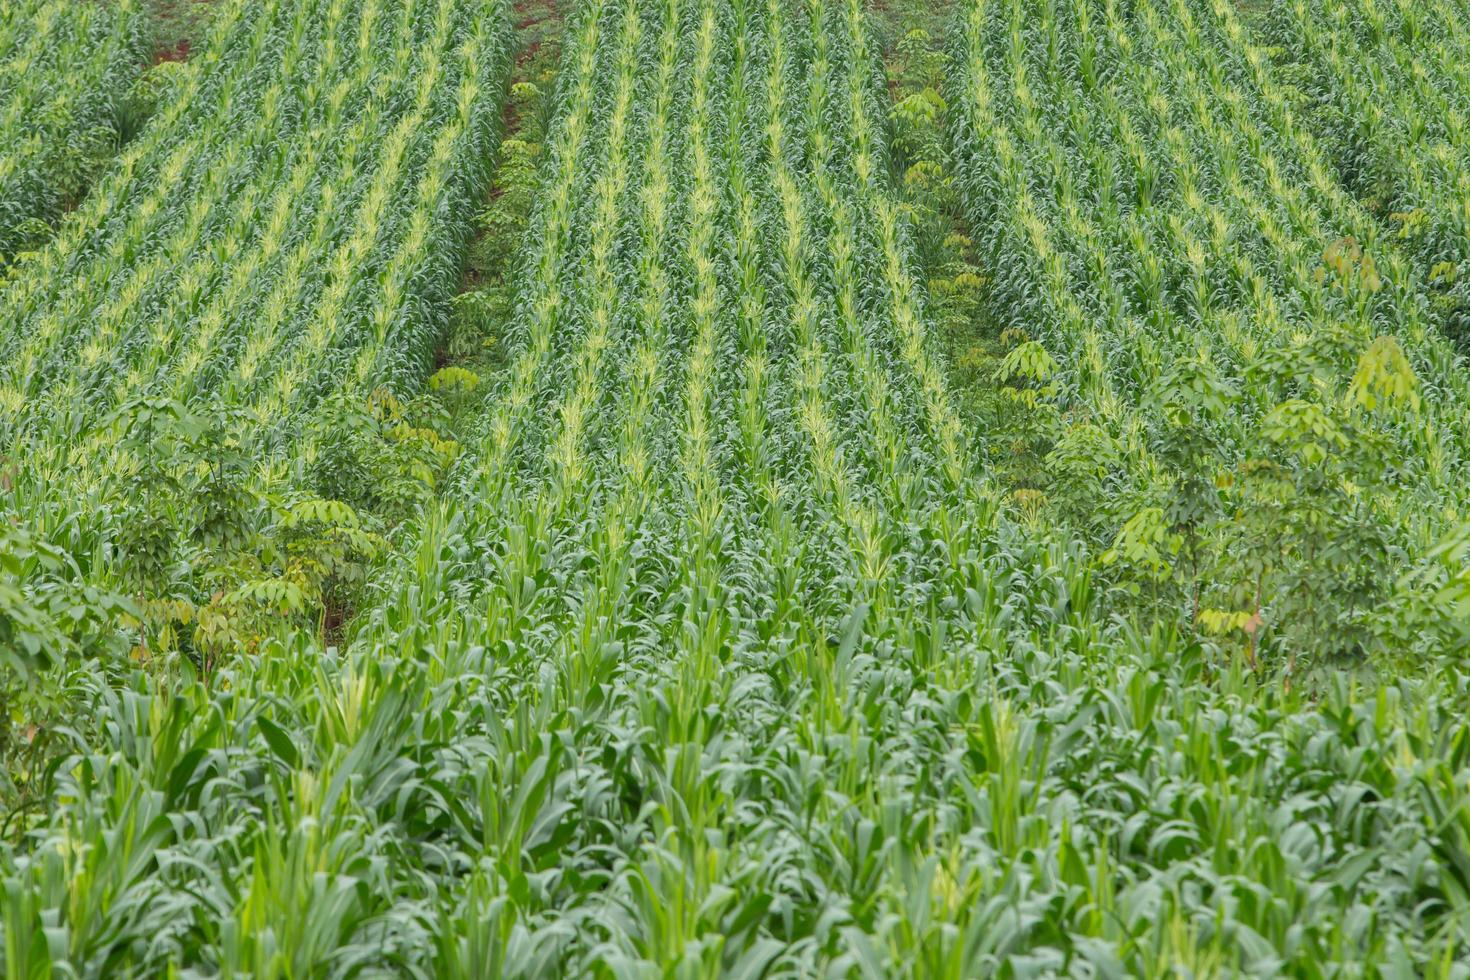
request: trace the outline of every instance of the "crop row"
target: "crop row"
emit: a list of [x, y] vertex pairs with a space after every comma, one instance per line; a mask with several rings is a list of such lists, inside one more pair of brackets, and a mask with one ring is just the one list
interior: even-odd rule
[[[1194, 622], [1232, 633], [1253, 650], [1263, 642], [1327, 656], [1452, 643], [1457, 626], [1429, 623], [1466, 579], [1456, 560], [1440, 561], [1461, 535], [1470, 455], [1467, 376], [1427, 302], [1423, 277], [1344, 190], [1229, 2], [1145, 0], [1128, 6], [1090, 0], [983, 0], [969, 4], [958, 59], [958, 173], [978, 237], [993, 264], [993, 316], [1032, 338], [1012, 352], [1003, 371], [1053, 425], [1055, 493], [1094, 520], [1144, 577], [1175, 582]], [[1405, 561], [1422, 571], [1394, 581]]]
[[[178, 874], [169, 893], [200, 897], [193, 913], [158, 901], [167, 875], [132, 872], [106, 854], [78, 869], [64, 847], [41, 846], [22, 872], [29, 910], [72, 907], [72, 962], [223, 962], [238, 970], [278, 955], [309, 974], [389, 955], [428, 975], [481, 975], [685, 957], [731, 968], [832, 959], [843, 939], [818, 921], [822, 897], [860, 887], [845, 872], [868, 844], [825, 834], [845, 805], [811, 798], [801, 760], [814, 750], [838, 753], [810, 775], [870, 801], [884, 782], [923, 785], [915, 767], [937, 764], [941, 746], [894, 744], [880, 768], [874, 734], [903, 743], [891, 706], [862, 707], [891, 650], [940, 652], [933, 619], [943, 597], [985, 577], [977, 555], [993, 509], [971, 470], [927, 342], [901, 215], [885, 194], [875, 64], [858, 5], [587, 3], [573, 21], [539, 211], [531, 226], [505, 369], [447, 503], [426, 517], [345, 656], [301, 642], [232, 669], [228, 702], [202, 713], [178, 700], [167, 757], [133, 758], [82, 789], [64, 823], [138, 827], [165, 769], [181, 780], [166, 809], [193, 814], [148, 842]], [[194, 852], [187, 868], [166, 855]]]
[[[1311, 702], [1224, 669], [1187, 627], [1140, 631], [1102, 614], [1088, 562], [1058, 536], [1015, 528], [980, 473], [935, 357], [906, 222], [888, 184], [880, 67], [859, 0], [588, 0], [571, 17], [543, 179], [519, 268], [507, 356], [454, 478], [383, 572], [344, 650], [301, 634], [227, 664], [211, 685], [138, 674], [120, 690], [94, 677], [97, 726], [55, 770], [48, 822], [0, 860], [7, 970], [270, 972], [295, 975], [529, 976], [598, 973], [971, 975], [999, 970], [1149, 976], [1171, 971], [1323, 974], [1367, 964], [1427, 973], [1455, 957], [1470, 851], [1464, 776], [1470, 733], [1455, 705], [1465, 683], [1450, 671], [1421, 687], [1323, 688]], [[994, 66], [1076, 46], [1027, 31], [1074, 24], [1088, 4], [973, 3], [965, 112], [1022, 101]], [[1106, 317], [1098, 319], [1099, 365], [1086, 376], [1060, 321], [1039, 304], [1033, 320], [1075, 402], [1143, 413]], [[993, 109], [995, 140], [1025, 162], [1046, 137], [1068, 138], [1081, 110], [1040, 127]], [[1412, 300], [1354, 286], [1318, 300], [1364, 331]], [[1259, 271], [1224, 297], [1295, 296], [1254, 247], [1239, 250]], [[1428, 405], [1434, 343], [1404, 333]], [[1297, 203], [1238, 181], [1262, 222]], [[1170, 356], [1168, 322], [1140, 324], [1127, 339]], [[978, 149], [968, 147], [972, 206], [992, 200]], [[1057, 65], [1049, 107], [1063, 106], [1081, 58]], [[1028, 254], [996, 283], [1068, 262]], [[1149, 193], [1167, 201], [1185, 159], [1170, 159]], [[1263, 234], [1222, 194], [1209, 210]]]
[[1266, 26], [1267, 37], [1277, 48], [1283, 71], [1298, 87], [1296, 94], [1305, 98], [1304, 111], [1314, 130], [1322, 134], [1349, 186], [1376, 207], [1422, 264], [1422, 273], [1438, 290], [1451, 333], [1463, 343], [1470, 335], [1470, 187], [1470, 30], [1463, 5], [1450, 2], [1412, 3], [1399, 0], [1366, 3], [1303, 0], [1274, 7]]
[[99, 165], [116, 147], [124, 102], [146, 56], [145, 0], [120, 0], [114, 3], [70, 3], [63, 0], [18, 0], [0, 9], [0, 270], [20, 250], [42, 239], [67, 206], [75, 204]]
[[[191, 60], [157, 78], [157, 111], [55, 238], [22, 264], [0, 300], [0, 430], [12, 468], [7, 508], [20, 525], [66, 549], [86, 580], [166, 604], [137, 611], [145, 651], [184, 631], [219, 649], [249, 647], [256, 627], [230, 612], [270, 607], [301, 611], [337, 565], [322, 540], [297, 542], [295, 554], [282, 551], [279, 533], [325, 526], [348, 553], [375, 547], [353, 510], [310, 499], [319, 447], [343, 441], [323, 405], [396, 405], [388, 393], [414, 392], [428, 374], [459, 283], [475, 205], [488, 180], [512, 40], [502, 4], [452, 0], [272, 0], [220, 4]], [[445, 449], [433, 434], [404, 425], [405, 436]], [[199, 611], [215, 594], [213, 627]]]
[[388, 5], [339, 0], [222, 7], [202, 57], [190, 63], [170, 101], [53, 245], [3, 295], [3, 411], [11, 429], [64, 434], [83, 432], [102, 414], [143, 393], [192, 400], [220, 396], [244, 405], [264, 425], [285, 427], [331, 384], [399, 383], [423, 370], [455, 264], [454, 238], [467, 230], [446, 217], [482, 176], [507, 37], [491, 7], [425, 0]]

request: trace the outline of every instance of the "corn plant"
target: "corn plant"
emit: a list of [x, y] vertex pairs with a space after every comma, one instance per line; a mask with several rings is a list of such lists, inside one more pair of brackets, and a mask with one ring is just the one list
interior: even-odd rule
[[[217, 649], [237, 633], [206, 628], [200, 616], [222, 596], [252, 596], [251, 583], [290, 579], [281, 542], [269, 537], [288, 526], [260, 514], [283, 514], [323, 493], [354, 489], [341, 535], [396, 521], [433, 488], [457, 450], [415, 394], [431, 370], [434, 348], [445, 331], [472, 225], [463, 215], [484, 190], [510, 55], [509, 27], [497, 3], [306, 1], [220, 5], [207, 36], [164, 88], [152, 120], [54, 240], [19, 271], [0, 300], [7, 329], [0, 341], [0, 429], [25, 463], [7, 511], [33, 525], [60, 500], [69, 500], [87, 533], [82, 549], [110, 554], [126, 588], [162, 617], [154, 633], [194, 638]], [[219, 494], [196, 494], [193, 468], [212, 465], [168, 432], [129, 439], [141, 405], [172, 404], [181, 417], [232, 417], [248, 437], [247, 477], [227, 497], [239, 506], [232, 525], [252, 529], [237, 540], [200, 545], [200, 535], [221, 519]], [[375, 485], [345, 473], [323, 476], [333, 465], [371, 470]], [[322, 591], [309, 575], [291, 584], [310, 598]], [[159, 466], [180, 475], [170, 490]]]
[[1470, 330], [1470, 285], [1470, 128], [1466, 128], [1470, 79], [1465, 67], [1470, 38], [1462, 8], [1453, 3], [1294, 3], [1274, 8], [1263, 29], [1305, 122], [1323, 139], [1348, 187], [1365, 200], [1407, 251], [1417, 259], [1447, 333], [1463, 346]]
[[[1377, 974], [1463, 977], [1467, 881], [1465, 677], [1454, 659], [1371, 688], [1347, 675], [1306, 695], [1222, 658], [1186, 621], [1122, 616], [1085, 546], [1063, 531], [1018, 524], [993, 488], [942, 367], [908, 217], [890, 180], [881, 56], [860, 0], [587, 0], [570, 13], [534, 208], [514, 270], [503, 368], [480, 378], [486, 393], [441, 491], [401, 530], [358, 615], [329, 646], [312, 630], [279, 633], [205, 680], [181, 673], [74, 671], [98, 722], [57, 735], [68, 755], [40, 781], [46, 812], [0, 854], [7, 973], [504, 976]], [[1229, 454], [1239, 433], [1214, 419], [1241, 403], [1289, 456], [1315, 459], [1349, 421], [1386, 440], [1394, 412], [1447, 412], [1420, 359], [1433, 341], [1309, 346], [1301, 359], [1262, 365], [1339, 381], [1311, 399], [1312, 377], [1247, 383], [1179, 357], [1167, 383], [1149, 387], [1108, 366], [1131, 355], [1101, 344], [1087, 385], [1057, 322], [1037, 318], [1034, 337], [1005, 358], [1008, 382], [1074, 409], [1108, 385], [1117, 403], [1092, 407], [1132, 467]], [[1401, 268], [1362, 237], [1301, 271], [1332, 309], [1376, 316], [1387, 287], [1367, 291], [1364, 255], [1386, 279]], [[1057, 55], [1059, 112], [1073, 48], [1010, 41], [985, 8], [963, 73], [972, 122], [996, 61]], [[997, 116], [971, 129], [970, 166], [1008, 139], [1012, 154], [1072, 130]], [[1468, 547], [1463, 535], [1415, 557], [1416, 591], [1451, 590]], [[1084, 8], [1015, 0], [1005, 28], [1071, 27]], [[1058, 194], [1022, 196], [1023, 242], [1051, 241]], [[1130, 192], [1169, 201], [1174, 161]], [[1116, 282], [1124, 303], [1166, 287], [1144, 273]], [[321, 503], [292, 519], [312, 537], [331, 509]], [[1058, 252], [1033, 268], [1067, 282], [1072, 265]], [[987, 172], [968, 181], [971, 206], [987, 200]], [[1159, 537], [1184, 533], [1160, 505]], [[1161, 269], [1188, 260], [1153, 245]], [[309, 329], [280, 340], [318, 349]], [[1139, 18], [1154, 33], [1183, 20]]]
[[147, 55], [147, 11], [144, 0], [122, 0], [107, 4], [75, 4], [43, 0], [9, 3], [0, 14], [0, 163], [0, 277], [17, 253], [42, 243], [64, 211], [74, 205], [117, 146], [125, 120], [129, 90]]
[[[1155, 2], [1130, 8], [1076, 3], [970, 3], [955, 57], [965, 68], [954, 91], [960, 176], [978, 234], [996, 264], [992, 315], [1040, 343], [1056, 366], [1055, 464], [1058, 474], [1086, 474], [1085, 458], [1103, 462], [1115, 484], [1100, 500], [1060, 479], [1054, 492], [1077, 502], [1079, 517], [1116, 546], [1103, 556], [1133, 566], [1158, 604], [1185, 609], [1190, 621], [1250, 624], [1250, 631], [1226, 630], [1250, 655], [1268, 634], [1294, 664], [1297, 654], [1397, 653], [1396, 641], [1374, 636], [1377, 604], [1395, 595], [1389, 551], [1426, 556], [1458, 526], [1463, 465], [1463, 370], [1434, 327], [1417, 271], [1338, 184], [1228, 3]], [[1287, 485], [1313, 499], [1308, 511], [1264, 520], [1268, 554], [1242, 543], [1230, 528]], [[1334, 458], [1355, 459], [1340, 479], [1365, 491], [1345, 498], [1282, 477], [1295, 466], [1318, 467], [1317, 445]], [[1372, 374], [1396, 394], [1387, 400], [1363, 399], [1359, 379]], [[1301, 575], [1326, 583], [1332, 599], [1293, 591]], [[1435, 641], [1443, 648], [1459, 631], [1449, 623]]]

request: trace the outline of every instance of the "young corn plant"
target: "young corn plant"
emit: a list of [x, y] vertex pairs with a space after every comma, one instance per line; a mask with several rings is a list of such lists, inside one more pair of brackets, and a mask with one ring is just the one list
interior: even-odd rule
[[1453, 4], [1392, 2], [1364, 5], [1302, 0], [1273, 8], [1262, 31], [1277, 72], [1292, 83], [1287, 93], [1308, 127], [1331, 154], [1346, 186], [1374, 212], [1385, 232], [1417, 261], [1420, 276], [1445, 333], [1463, 348], [1470, 325], [1465, 279], [1470, 272], [1470, 212], [1465, 203], [1470, 181], [1470, 133], [1463, 103], [1470, 84], [1463, 62], [1470, 45], [1462, 11]]
[[[7, 972], [496, 975], [1331, 975], [1356, 972], [1459, 975], [1467, 738], [1460, 672], [1447, 656], [1411, 679], [1335, 675], [1314, 686], [1263, 679], [1195, 627], [1222, 589], [1204, 557], [1199, 615], [1139, 615], [1073, 532], [1015, 519], [950, 381], [916, 225], [888, 149], [888, 97], [870, 13], [860, 0], [619, 0], [571, 10], [532, 206], [496, 339], [504, 363], [483, 371], [454, 428], [461, 451], [367, 577], [359, 615], [335, 631], [280, 631], [202, 680], [181, 672], [77, 672], [94, 708], [39, 786], [48, 809], [0, 859]], [[1196, 535], [1201, 557], [1219, 554], [1200, 485], [1174, 480], [1176, 463], [1219, 477], [1259, 457], [1300, 484], [1282, 503], [1382, 508], [1403, 523], [1430, 468], [1357, 484], [1343, 439], [1424, 439], [1412, 416], [1453, 419], [1425, 348], [1382, 315], [1402, 266], [1356, 226], [1333, 230], [1263, 164], [1217, 180], [1229, 145], [1281, 147], [1226, 92], [1249, 72], [1187, 69], [1236, 54], [1180, 4], [972, 0], [981, 9], [950, 105], [973, 117], [997, 62], [1046, 90], [966, 153], [1005, 152], [1014, 164], [962, 182], [1016, 211], [972, 209], [977, 263], [1024, 247], [1029, 261], [993, 264], [995, 298], [1037, 304], [995, 357], [1016, 405], [1055, 414], [1068, 480], [1094, 484], [1101, 541], [1145, 510], [1160, 542]], [[304, 569], [330, 555], [330, 527], [351, 521], [340, 502], [270, 497], [286, 478], [260, 474], [286, 558]], [[375, 253], [386, 297], [414, 290], [415, 227], [384, 250], [317, 214], [335, 238], [334, 271]], [[1414, 552], [1403, 597], [1455, 590], [1464, 534]], [[413, 422], [413, 399], [400, 390], [347, 427], [353, 452]], [[273, 311], [251, 335], [259, 351], [336, 349]], [[373, 3], [351, 8], [363, 52], [409, 8]], [[1158, 608], [1185, 595], [1181, 546], [1162, 550]], [[309, 308], [349, 311], [357, 291], [317, 282]], [[287, 441], [309, 466], [335, 450], [326, 430]], [[280, 214], [273, 183], [246, 210]], [[1426, 608], [1405, 602], [1394, 614], [1411, 631]], [[340, 326], [385, 343], [372, 317]], [[1190, 138], [1163, 136], [1177, 106]], [[467, 378], [438, 364], [439, 393]], [[1222, 510], [1233, 505], [1230, 480], [1213, 479]], [[292, 69], [321, 72], [327, 48]], [[1279, 560], [1275, 593], [1293, 595]], [[271, 263], [294, 261], [290, 236]]]
[[149, 650], [191, 634], [209, 648], [207, 673], [234, 649], [255, 650], [272, 620], [338, 620], [344, 567], [330, 559], [327, 571], [296, 571], [292, 509], [315, 498], [346, 504], [353, 517], [332, 523], [343, 562], [357, 567], [381, 550], [374, 540], [428, 497], [458, 452], [435, 396], [413, 396], [432, 371], [433, 352], [447, 327], [472, 224], [456, 217], [485, 190], [511, 50], [506, 11], [496, 3], [285, 1], [221, 4], [186, 61], [153, 86], [154, 116], [50, 245], [16, 273], [0, 300], [10, 330], [0, 342], [3, 428], [25, 447], [26, 471], [5, 509], [24, 521], [70, 499], [89, 538], [81, 547], [117, 556], [95, 585], [133, 594], [158, 615], [137, 644]]
[[123, 0], [105, 5], [60, 3], [53, 0], [21, 0], [0, 12], [0, 134], [5, 142], [0, 154], [0, 284], [15, 273], [7, 268], [21, 254], [43, 245], [64, 213], [76, 205], [117, 148], [128, 127], [130, 86], [143, 69], [149, 52], [151, 9], [147, 0]]
[[[1243, 513], [1261, 519], [1260, 543], [1285, 546], [1305, 578], [1272, 594], [1296, 595], [1303, 624], [1274, 666], [1353, 649], [1396, 656], [1338, 618], [1349, 613], [1308, 584], [1305, 569], [1333, 556], [1322, 580], [1353, 579], [1350, 564], [1396, 550], [1422, 562], [1459, 521], [1458, 494], [1445, 479], [1465, 458], [1457, 435], [1464, 407], [1454, 397], [1400, 400], [1412, 412], [1347, 409], [1358, 358], [1391, 343], [1401, 356], [1401, 386], [1431, 391], [1464, 383], [1417, 290], [1415, 273], [1331, 177], [1316, 142], [1297, 123], [1284, 96], [1229, 5], [1178, 0], [1146, 4], [1126, 17], [1115, 7], [1079, 1], [1064, 4], [978, 3], [968, 6], [955, 59], [966, 67], [953, 91], [958, 175], [984, 250], [1025, 258], [994, 276], [992, 316], [1020, 322], [1056, 363], [1054, 407], [1062, 434], [1051, 457], [1058, 497], [1087, 508], [1073, 519], [1094, 531], [1106, 562], [1148, 596], [1155, 615], [1177, 615], [1197, 629], [1207, 591], [1235, 573], [1203, 570]], [[1220, 488], [1243, 466], [1262, 479], [1289, 457], [1309, 470], [1278, 484], [1317, 502], [1302, 513], [1223, 500]], [[1334, 420], [1331, 452], [1306, 459], [1290, 450], [1263, 469], [1257, 447], [1295, 446], [1297, 430], [1319, 428], [1318, 418]], [[1347, 609], [1366, 609], [1393, 589], [1370, 571], [1376, 585], [1347, 603]], [[1255, 600], [1228, 613], [1259, 629]], [[1334, 506], [1324, 502], [1345, 485], [1347, 497]], [[1184, 588], [1167, 588], [1182, 565]]]

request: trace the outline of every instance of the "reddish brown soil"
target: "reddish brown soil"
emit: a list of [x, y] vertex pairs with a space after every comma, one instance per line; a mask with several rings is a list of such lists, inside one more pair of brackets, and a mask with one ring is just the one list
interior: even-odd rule
[[152, 64], [157, 65], [166, 62], [180, 62], [188, 59], [191, 49], [192, 35], [202, 32], [207, 22], [210, 8], [217, 0], [155, 0], [152, 9], [158, 47], [152, 57]]
[[[549, 21], [559, 21], [561, 16], [556, 3], [542, 0], [517, 0], [513, 7], [515, 18], [514, 26], [517, 34], [521, 35]], [[525, 80], [525, 66], [534, 62], [544, 43], [544, 37], [537, 36], [527, 42], [516, 55], [511, 74], [512, 83]], [[502, 133], [511, 134], [519, 129], [520, 121], [511, 100], [506, 99], [502, 111]]]
[[191, 47], [189, 39], [183, 39], [171, 48], [163, 48], [155, 52], [152, 63], [156, 65], [166, 62], [178, 62], [187, 61]]
[[[562, 17], [558, 0], [516, 0], [512, 8], [514, 26], [517, 36], [525, 36], [528, 32], [536, 35], [525, 42], [516, 53], [510, 75], [510, 85], [528, 80], [528, 66], [534, 65], [548, 36], [559, 37], [559, 27]], [[519, 133], [523, 123], [512, 99], [503, 99], [501, 135], [502, 139]], [[478, 288], [485, 279], [483, 271], [471, 263], [465, 269], [461, 285], [461, 292]], [[503, 194], [503, 188], [493, 180], [486, 197], [486, 204], [492, 203]], [[539, 26], [550, 23], [553, 30], [538, 30]], [[559, 40], [552, 40], [552, 44], [560, 44]]]

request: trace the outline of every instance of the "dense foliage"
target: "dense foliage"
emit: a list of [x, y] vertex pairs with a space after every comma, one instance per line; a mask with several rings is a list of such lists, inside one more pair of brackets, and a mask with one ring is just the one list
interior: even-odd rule
[[993, 317], [1017, 337], [998, 373], [1050, 434], [1047, 493], [1114, 547], [1108, 555], [1166, 607], [1181, 608], [1198, 629], [1232, 638], [1253, 657], [1263, 648], [1322, 661], [1376, 655], [1407, 661], [1463, 641], [1467, 573], [1461, 561], [1470, 456], [1470, 392], [1463, 362], [1443, 339], [1427, 302], [1424, 279], [1340, 186], [1227, 1], [1144, 0], [1124, 6], [1088, 0], [970, 3], [959, 58], [957, 174], [993, 272]]
[[22, 265], [0, 295], [0, 434], [13, 465], [4, 508], [22, 528], [66, 550], [92, 581], [140, 599], [138, 657], [182, 648], [206, 672], [225, 650], [250, 649], [271, 618], [320, 609], [323, 595], [381, 546], [370, 519], [411, 502], [436, 480], [457, 448], [435, 431], [433, 413], [394, 394], [417, 392], [446, 323], [472, 226], [469, 215], [488, 178], [510, 45], [504, 14], [494, 2], [295, 1], [221, 4], [197, 56], [152, 79], [160, 108], [50, 245]]
[[75, 204], [100, 166], [116, 148], [125, 120], [130, 86], [143, 67], [148, 36], [145, 0], [117, 0], [105, 4], [67, 0], [13, 0], [0, 9], [0, 282], [17, 252], [42, 242], [64, 209]]
[[1470, 345], [1470, 114], [1470, 22], [1463, 5], [1450, 2], [1296, 0], [1275, 6], [1266, 26], [1282, 73], [1303, 103], [1303, 116], [1324, 139], [1348, 187], [1365, 200], [1421, 264], [1448, 332], [1460, 345]]
[[[0, 296], [0, 491], [0, 642], [8, 675], [50, 679], [5, 737], [14, 806], [0, 851], [7, 976], [1265, 976], [1470, 976], [1470, 681], [1457, 654], [1470, 616], [1466, 385], [1423, 271], [1341, 184], [1271, 63], [1223, 1], [964, 0], [948, 65], [912, 33], [899, 53], [923, 80], [888, 90], [872, 14], [860, 0], [585, 0], [567, 15], [548, 119], [514, 124], [537, 104], [515, 72], [505, 9], [472, 0], [232, 0], [185, 67], [165, 71], [154, 119], [60, 233]], [[980, 338], [1003, 429], [979, 429], [943, 355], [957, 333]], [[328, 623], [334, 590], [351, 588], [355, 616]], [[1012, 444], [1038, 458], [1026, 468], [995, 465]]]

